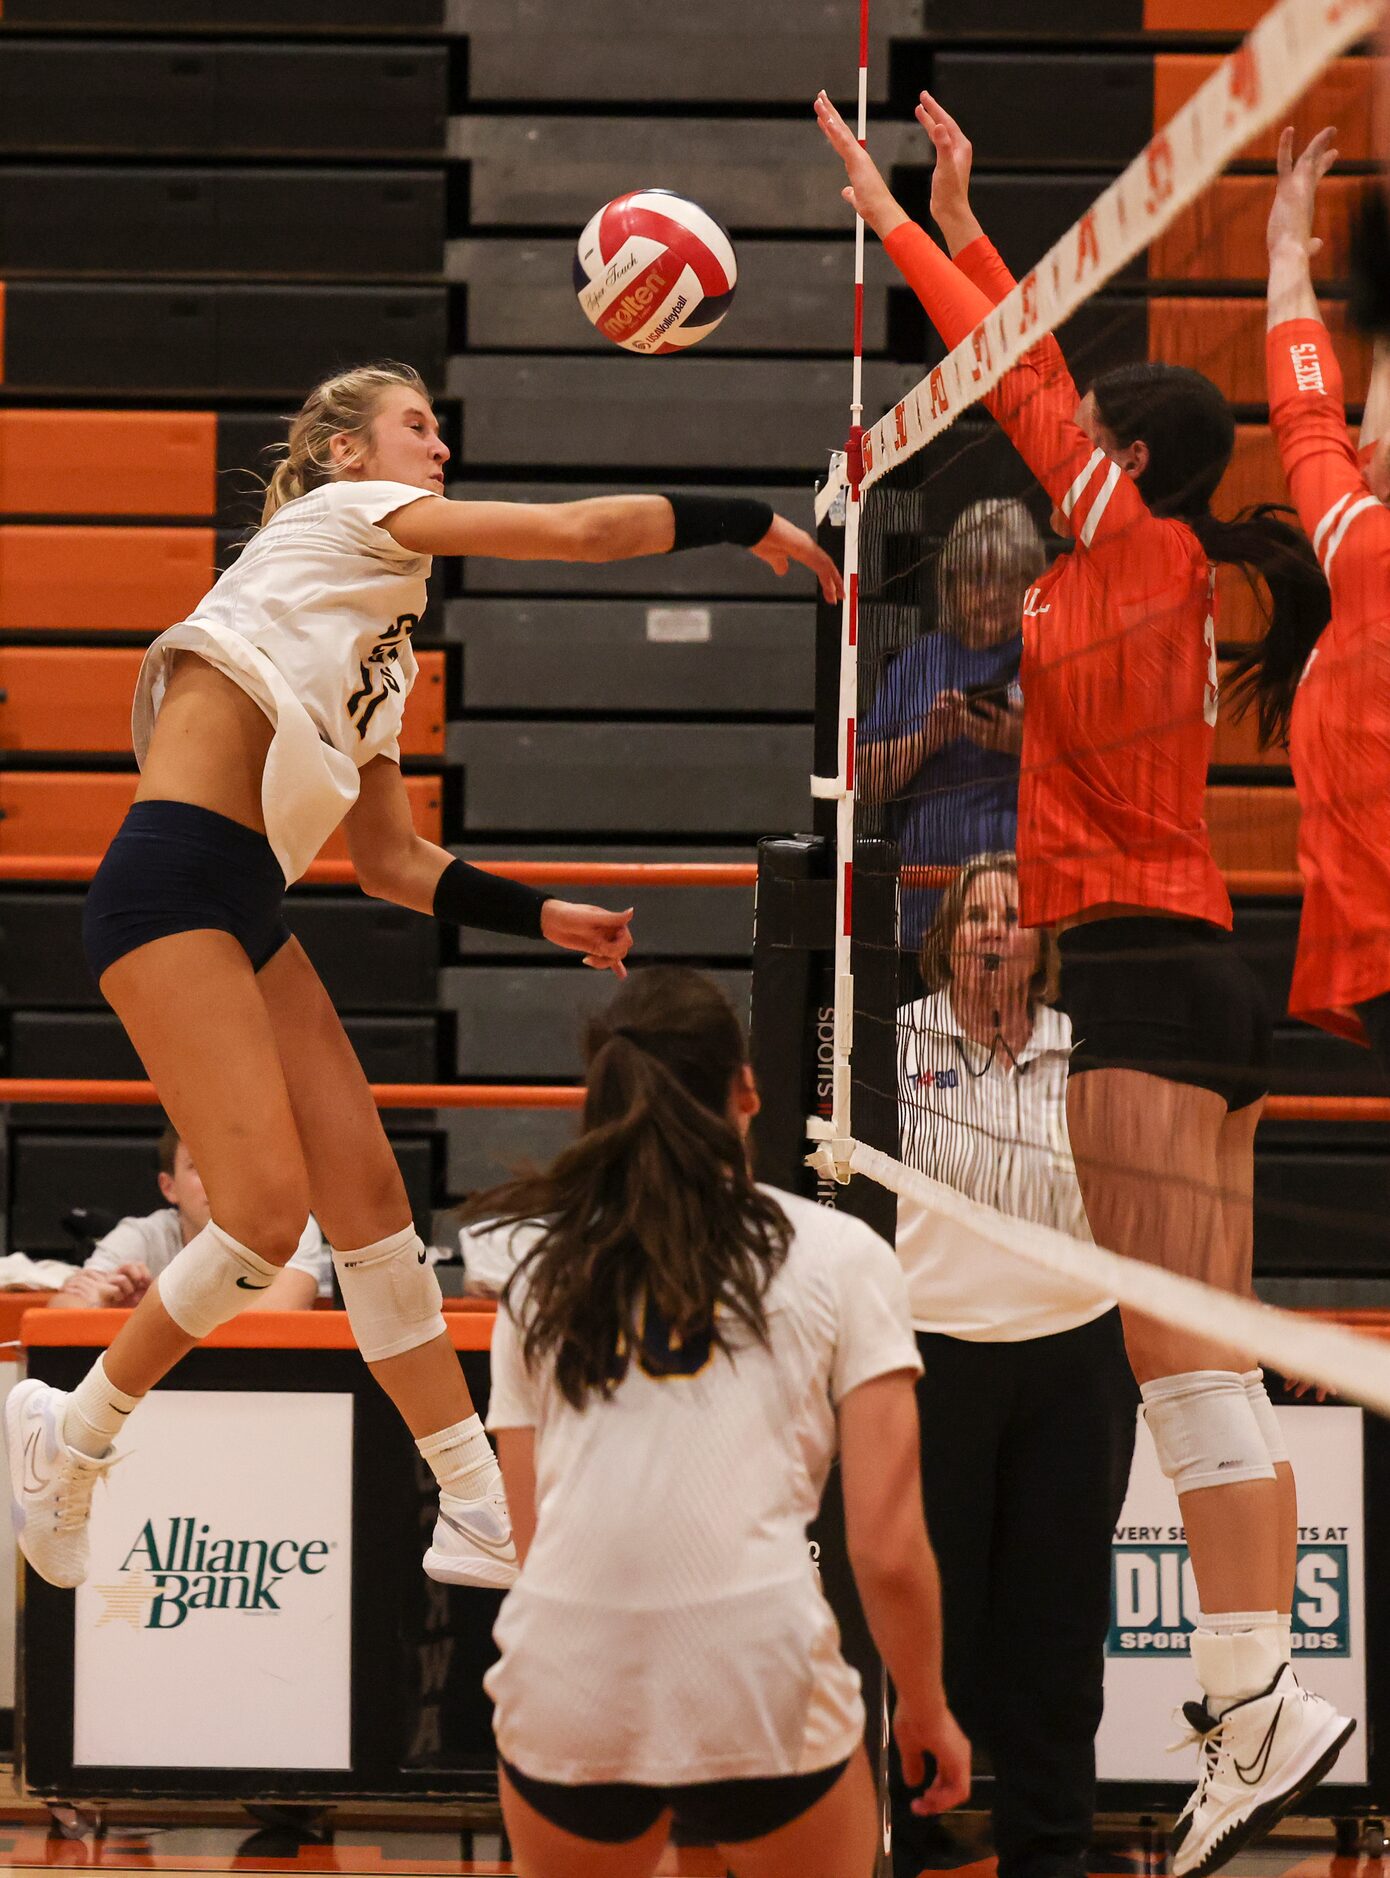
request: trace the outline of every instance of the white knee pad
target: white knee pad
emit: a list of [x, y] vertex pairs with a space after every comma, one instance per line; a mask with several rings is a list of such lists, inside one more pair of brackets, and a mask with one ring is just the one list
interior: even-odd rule
[[430, 1341], [445, 1332], [441, 1292], [423, 1244], [412, 1226], [362, 1249], [333, 1252], [335, 1268], [355, 1341], [365, 1361], [373, 1363], [397, 1356]]
[[280, 1269], [231, 1237], [212, 1220], [187, 1243], [156, 1280], [159, 1298], [167, 1314], [187, 1335], [200, 1339], [238, 1314], [274, 1281]]
[[1263, 1437], [1272, 1463], [1288, 1463], [1290, 1458], [1277, 1415], [1267, 1393], [1262, 1368], [1256, 1368], [1243, 1373], [1241, 1380]]
[[1241, 1376], [1235, 1372], [1199, 1371], [1154, 1380], [1141, 1386], [1145, 1416], [1164, 1475], [1173, 1481], [1179, 1494], [1198, 1489], [1275, 1477], [1267, 1446]]

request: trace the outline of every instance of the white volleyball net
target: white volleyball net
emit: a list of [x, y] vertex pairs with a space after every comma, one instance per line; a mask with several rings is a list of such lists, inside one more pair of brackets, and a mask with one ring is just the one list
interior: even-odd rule
[[[1371, 350], [1345, 320], [1345, 276], [1354, 169], [1372, 164], [1367, 39], [1380, 15], [1376, 0], [1279, 0], [1236, 51], [1193, 72], [1191, 94], [1077, 222], [1045, 253], [1012, 256], [1019, 278], [967, 336], [862, 437], [862, 467], [841, 455], [818, 499], [819, 518], [843, 513], [847, 591], [842, 634], [837, 775], [817, 778], [816, 793], [838, 804], [836, 1022], [832, 1112], [809, 1123], [821, 1172], [874, 1179], [895, 1191], [905, 1215], [928, 1214], [1085, 1292], [1230, 1341], [1271, 1367], [1390, 1413], [1390, 1350], [1349, 1330], [1209, 1289], [1091, 1243], [1064, 1114], [1070, 1044], [1050, 1004], [1048, 947], [1034, 958], [1023, 1026], [1003, 990], [1015, 955], [1016, 880], [981, 857], [1012, 855], [1034, 796], [1022, 747], [1021, 618], [1064, 545], [1048, 528], [1051, 508], [1077, 504], [1082, 539], [1101, 525], [1119, 473], [1102, 460], [1059, 488], [1033, 436], [1028, 464], [984, 404], [996, 392], [1018, 435], [1025, 398], [1057, 399], [1059, 382], [1034, 348], [1055, 332], [1079, 398], [1096, 377], [1147, 359], [1188, 367], [1214, 382], [1237, 414], [1235, 452], [1211, 506], [1217, 515], [1289, 500], [1265, 419], [1264, 238], [1279, 127], [1294, 122], [1300, 141], [1331, 120], [1352, 174], [1326, 189], [1317, 272], [1353, 408], [1364, 396]], [[1207, 732], [1214, 740], [1205, 809], [1215, 860], [1238, 909], [1237, 938], [1274, 994], [1297, 914], [1296, 804], [1283, 752], [1258, 750], [1253, 725], [1216, 708], [1223, 668], [1263, 631], [1265, 597], [1232, 570], [1221, 573], [1190, 689], [1165, 724], [1143, 728], [1163, 765]], [[1075, 720], [1044, 725], [1039, 763], [1066, 762], [1068, 739], [1129, 738], [1123, 688], [1144, 668], [1157, 618], [1117, 612], [1108, 668], [1077, 675]], [[1288, 1115], [1345, 1112], [1347, 1060], [1291, 1041], [1273, 1071]], [[852, 856], [857, 841], [891, 840], [902, 862], [896, 930], [856, 930]], [[852, 951], [892, 950], [899, 988], [897, 1014], [856, 1012]], [[1314, 1169], [1304, 1187], [1261, 1195], [1261, 1223], [1273, 1236], [1327, 1223]], [[857, 1137], [853, 1090], [867, 1076], [892, 1077], [899, 1143]], [[1341, 1194], [1340, 1235], [1384, 1236], [1373, 1172], [1361, 1199]], [[1068, 859], [1093, 885], [1105, 863], [1081, 832]], [[1157, 1183], [1173, 1178], [1134, 1142], [1134, 1173]], [[1113, 688], [1113, 729], [1098, 733], [1097, 684]], [[892, 1023], [892, 1050], [868, 1027]]]

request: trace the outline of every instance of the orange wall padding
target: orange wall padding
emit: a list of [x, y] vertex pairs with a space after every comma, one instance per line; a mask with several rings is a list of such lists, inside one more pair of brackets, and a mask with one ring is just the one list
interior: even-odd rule
[[[1209, 376], [1233, 403], [1262, 406], [1267, 400], [1264, 346], [1265, 306], [1262, 299], [1214, 298], [1184, 299], [1157, 295], [1150, 299], [1148, 309], [1149, 357], [1194, 368]], [[1349, 403], [1361, 404], [1369, 381], [1372, 352], [1370, 340], [1350, 329], [1342, 305], [1327, 302], [1322, 311], [1341, 360]]]
[[212, 517], [217, 506], [217, 420], [213, 413], [190, 413], [31, 409], [0, 412], [0, 513], [23, 515]]
[[0, 527], [0, 630], [139, 631], [153, 637], [189, 614], [215, 579], [216, 538], [213, 529], [13, 525]]
[[[340, 1311], [268, 1312], [247, 1312], [203, 1338], [203, 1347], [261, 1349], [266, 1348], [348, 1350], [356, 1349], [346, 1314]], [[31, 1310], [20, 1319], [20, 1338], [27, 1347], [54, 1346], [105, 1347], [129, 1318], [128, 1310], [62, 1310], [54, 1312]], [[454, 1350], [489, 1350], [496, 1309], [449, 1313], [445, 1325]]]
[[1297, 797], [1292, 787], [1215, 785], [1207, 790], [1206, 813], [1213, 854], [1222, 870], [1291, 870], [1295, 869], [1299, 813]]
[[[1338, 149], [1344, 161], [1373, 161], [1370, 106], [1370, 60], [1347, 57], [1334, 62], [1293, 105], [1287, 118], [1252, 140], [1240, 154], [1243, 160], [1263, 160], [1273, 164], [1282, 122], [1292, 122], [1300, 145], [1327, 124], [1337, 127]], [[1154, 62], [1154, 129], [1164, 125], [1220, 64], [1221, 56], [1159, 53]], [[1265, 0], [1252, 8], [1256, 16], [1265, 10]]]
[[1143, 15], [1144, 30], [1152, 32], [1215, 33], [1247, 33], [1268, 9], [1271, 0], [1145, 0]]
[[[1156, 239], [1149, 252], [1149, 275], [1152, 280], [1245, 281], [1263, 284], [1267, 279], [1268, 262], [1265, 232], [1273, 190], [1272, 176], [1224, 176], [1211, 186]], [[1315, 281], [1343, 281], [1350, 271], [1350, 238], [1354, 207], [1364, 189], [1364, 178], [1333, 175], [1326, 179], [1319, 190], [1317, 232], [1324, 245], [1311, 264]]]
[[[114, 835], [134, 795], [137, 778], [130, 774], [97, 774], [0, 771], [0, 854], [85, 855], [102, 853]], [[442, 839], [442, 809], [440, 783], [432, 777], [406, 777], [405, 781], [417, 832], [437, 843]], [[340, 829], [323, 848], [324, 856], [346, 858], [348, 846]]]
[[[84, 752], [121, 755], [130, 752], [130, 706], [143, 653], [137, 648], [0, 646], [0, 748], [17, 752]], [[422, 654], [420, 674], [406, 706], [401, 741], [403, 755], [426, 757], [442, 755], [444, 744], [444, 655], [438, 651]]]

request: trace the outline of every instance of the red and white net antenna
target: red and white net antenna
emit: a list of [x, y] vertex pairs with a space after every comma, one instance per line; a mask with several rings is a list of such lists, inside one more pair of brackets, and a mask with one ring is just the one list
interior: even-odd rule
[[[855, 751], [857, 690], [860, 493], [863, 476], [863, 327], [865, 224], [857, 215], [855, 229], [851, 420], [842, 469], [845, 504], [843, 558], [844, 593], [839, 670], [839, 757], [836, 777], [812, 777], [812, 795], [836, 801], [836, 916], [834, 962], [834, 1025], [830, 1115], [809, 1118], [808, 1136], [820, 1144], [819, 1162], [843, 1182], [850, 1180], [851, 1126], [851, 1068], [854, 1002], [851, 963], [855, 810]], [[869, 0], [860, 0], [857, 120], [856, 135], [862, 147], [867, 140]]]

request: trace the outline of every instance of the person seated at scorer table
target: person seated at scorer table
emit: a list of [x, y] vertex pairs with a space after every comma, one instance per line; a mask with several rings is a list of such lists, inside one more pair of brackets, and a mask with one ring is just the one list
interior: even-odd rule
[[[70, 1277], [50, 1301], [50, 1308], [125, 1308], [137, 1305], [153, 1281], [207, 1223], [210, 1213], [207, 1195], [188, 1149], [171, 1124], [166, 1126], [158, 1143], [158, 1189], [167, 1204], [149, 1215], [125, 1217], [95, 1245], [84, 1266]], [[248, 1304], [248, 1310], [296, 1311], [313, 1309], [317, 1297], [332, 1297], [331, 1254], [313, 1217], [309, 1218], [296, 1251], [265, 1291]]]

